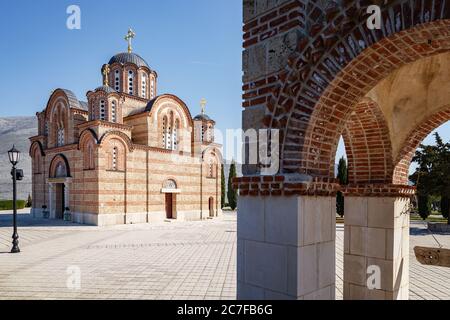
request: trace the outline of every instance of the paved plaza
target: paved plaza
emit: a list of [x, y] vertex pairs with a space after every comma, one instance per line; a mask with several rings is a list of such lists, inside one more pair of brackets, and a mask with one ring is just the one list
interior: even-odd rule
[[[34, 220], [24, 210], [19, 217], [20, 254], [9, 254], [11, 239], [11, 214], [0, 212], [0, 299], [187, 299], [236, 299], [236, 213], [226, 213], [220, 218], [198, 222], [169, 222], [151, 225], [129, 225], [99, 228], [68, 223], [62, 221]], [[410, 299], [450, 299], [450, 270], [445, 268], [420, 266], [416, 261], [411, 251], [415, 245], [436, 246], [433, 239], [420, 223], [413, 223], [411, 229]], [[336, 298], [342, 300], [343, 226], [337, 226], [337, 281]], [[450, 236], [437, 235], [439, 241], [450, 248]], [[81, 276], [80, 287], [75, 279], [79, 271]]]

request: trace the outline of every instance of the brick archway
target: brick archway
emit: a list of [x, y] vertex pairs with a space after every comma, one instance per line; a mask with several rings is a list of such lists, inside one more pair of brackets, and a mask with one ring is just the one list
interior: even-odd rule
[[376, 102], [368, 99], [357, 104], [347, 120], [343, 133], [343, 137], [347, 153], [349, 174], [348, 175], [349, 183], [357, 184], [366, 183], [391, 183], [389, 178], [392, 174], [393, 167], [391, 141], [390, 143], [389, 130], [385, 118]]
[[[450, 0], [337, 1], [291, 0], [280, 1], [244, 0], [243, 111], [243, 129], [279, 129], [281, 165], [275, 176], [262, 176], [256, 165], [243, 168], [244, 177], [235, 180], [240, 193], [238, 208], [238, 299], [334, 299], [335, 271], [336, 193], [339, 188], [334, 177], [335, 155], [340, 136], [344, 137], [350, 164], [350, 184], [345, 188], [344, 267], [344, 299], [407, 299], [409, 290], [409, 215], [405, 214], [415, 189], [405, 185], [405, 169], [417, 144], [449, 114], [441, 114], [429, 123], [422, 120], [448, 103], [446, 94], [442, 99], [426, 99], [441, 89], [435, 87], [450, 80]], [[422, 77], [429, 79], [406, 89], [409, 95], [385, 99], [381, 95], [398, 90], [396, 79], [408, 79], [409, 68], [416, 68]], [[381, 30], [369, 30], [366, 25], [368, 5], [379, 4], [382, 10]], [[385, 280], [376, 291], [367, 287], [368, 266], [378, 266]], [[408, 139], [408, 131], [415, 127], [425, 131]], [[402, 148], [402, 141], [414, 142]], [[409, 124], [399, 130], [402, 120]], [[417, 108], [408, 118], [404, 114]]]
[[[354, 6], [348, 6], [346, 10], [331, 6], [328, 10], [328, 25], [316, 24], [311, 27], [310, 38], [305, 38], [298, 46], [298, 50], [289, 59], [287, 68], [279, 74], [278, 80], [267, 103], [263, 122], [265, 127], [281, 129], [282, 145], [282, 162], [281, 173], [306, 173], [317, 177], [332, 178], [334, 169], [334, 156], [339, 138], [356, 104], [381, 80], [395, 70], [406, 64], [450, 50], [449, 20], [440, 20], [450, 17], [450, 9], [443, 10], [442, 3], [434, 2], [436, 8], [430, 8], [433, 15], [425, 17], [426, 11], [417, 13], [415, 7], [409, 7], [409, 1], [396, 1], [397, 6], [389, 5], [383, 9], [383, 26], [390, 26], [381, 31], [369, 32], [365, 27], [365, 10], [355, 1], [350, 1]], [[388, 13], [402, 16], [402, 23], [396, 26]], [[407, 20], [408, 12], [415, 15], [412, 21]], [[389, 180], [388, 176], [381, 179], [377, 176], [375, 181]]]
[[401, 150], [395, 162], [396, 164], [394, 169], [393, 180], [393, 184], [401, 184], [405, 185], [408, 184], [409, 169], [411, 162], [416, 150], [425, 138], [434, 130], [449, 121], [450, 121], [450, 105], [444, 109], [434, 114], [424, 121], [413, 130], [405, 141]]

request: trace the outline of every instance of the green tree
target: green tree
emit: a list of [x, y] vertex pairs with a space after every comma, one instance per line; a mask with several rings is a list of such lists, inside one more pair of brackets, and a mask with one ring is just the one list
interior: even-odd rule
[[435, 145], [420, 145], [412, 161], [417, 163], [418, 167], [410, 179], [417, 188], [419, 213], [423, 219], [427, 218], [431, 212], [430, 196], [441, 196], [441, 211], [444, 216], [446, 215], [450, 225], [450, 220], [448, 216], [448, 205], [446, 202], [450, 197], [450, 166], [450, 143], [444, 143], [438, 133], [435, 134]]
[[[338, 167], [338, 171], [337, 180], [338, 178], [340, 184], [345, 186], [348, 182], [348, 171], [346, 159], [343, 156], [339, 161]], [[343, 217], [344, 215], [344, 197], [343, 193], [339, 191], [337, 194], [336, 199], [336, 211], [339, 216]]]
[[221, 208], [223, 209], [225, 206], [225, 193], [226, 189], [225, 182], [224, 165], [222, 163], [221, 170]]
[[229, 172], [228, 183], [228, 188], [227, 193], [228, 203], [232, 210], [235, 210], [237, 206], [237, 192], [238, 191], [234, 190], [232, 183], [234, 177], [235, 178], [237, 174], [236, 173], [236, 165], [234, 161], [235, 160], [233, 160], [230, 166]]
[[30, 194], [29, 193], [28, 198], [26, 204], [26, 206], [27, 208], [31, 208], [32, 206], [32, 198]]

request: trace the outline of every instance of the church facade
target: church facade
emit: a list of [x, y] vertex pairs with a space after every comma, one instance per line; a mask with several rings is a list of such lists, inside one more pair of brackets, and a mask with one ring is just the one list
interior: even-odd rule
[[[128, 52], [116, 54], [102, 67], [103, 85], [87, 93], [87, 102], [80, 101], [71, 90], [57, 89], [52, 93], [44, 110], [37, 113], [39, 135], [31, 138], [30, 155], [32, 159], [32, 171], [33, 215], [68, 220], [79, 223], [102, 226], [121, 224], [150, 223], [170, 219], [185, 220], [197, 220], [216, 217], [221, 214], [221, 146], [214, 142], [214, 121], [204, 113], [206, 101], [202, 101], [202, 113], [192, 118], [189, 108], [180, 98], [171, 94], [157, 95], [157, 74], [142, 57], [132, 52], [130, 42]], [[129, 31], [129, 38], [135, 35]]]

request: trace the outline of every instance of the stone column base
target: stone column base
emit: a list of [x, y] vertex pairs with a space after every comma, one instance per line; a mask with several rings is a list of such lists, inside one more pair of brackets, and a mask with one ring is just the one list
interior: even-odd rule
[[238, 239], [237, 276], [238, 280], [237, 295], [238, 299], [258, 300], [263, 299], [312, 299], [333, 300], [335, 296], [335, 197], [295, 196], [241, 196], [238, 205]]
[[409, 199], [405, 197], [351, 197], [345, 197], [344, 274], [344, 299], [351, 300], [373, 299], [378, 300], [399, 300], [408, 299], [409, 295], [409, 214], [407, 213], [409, 205]]

